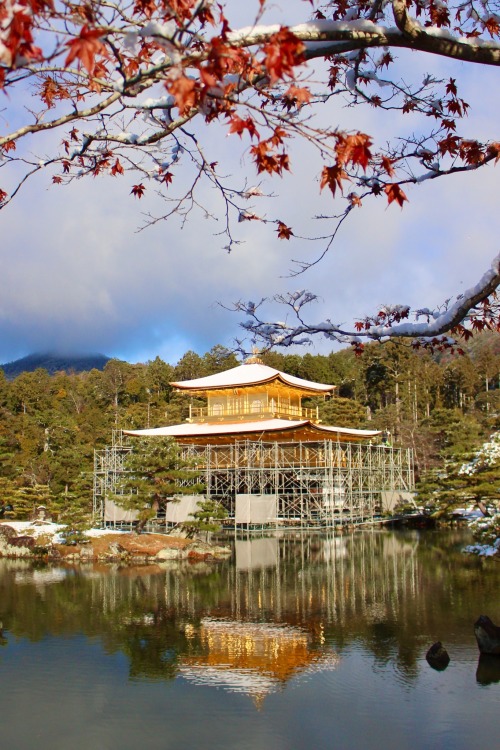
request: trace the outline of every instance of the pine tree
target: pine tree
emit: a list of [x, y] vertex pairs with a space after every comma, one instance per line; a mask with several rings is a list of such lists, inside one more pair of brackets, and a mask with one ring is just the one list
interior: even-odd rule
[[54, 499], [50, 507], [51, 512], [64, 527], [60, 532], [66, 544], [80, 543], [86, 539], [84, 532], [92, 527], [92, 473], [83, 471], [71, 484], [71, 489], [67, 486], [64, 492]]
[[203, 485], [198, 482], [198, 475], [190, 462], [182, 459], [180, 446], [171, 437], [150, 438], [134, 439], [131, 449], [124, 459], [124, 473], [118, 484], [112, 500], [127, 510], [138, 511], [138, 523], [137, 530], [139, 534], [148, 521], [156, 516], [159, 510], [179, 495], [186, 494], [196, 494], [203, 491]]
[[332, 425], [340, 427], [346, 427], [359, 428], [364, 426], [367, 419], [367, 409], [358, 402], [352, 399], [340, 397], [336, 397], [326, 401], [319, 402], [319, 415], [323, 423], [327, 425]]
[[188, 537], [192, 537], [203, 532], [207, 541], [210, 534], [216, 532], [220, 531], [222, 527], [221, 522], [229, 515], [225, 507], [219, 502], [209, 498], [198, 501], [198, 510], [191, 514], [194, 520], [185, 522], [181, 525]]
[[446, 470], [429, 475], [419, 489], [419, 498], [431, 500], [435, 509], [435, 515], [442, 516], [459, 507], [476, 505], [485, 516], [500, 505], [500, 434], [496, 433], [490, 442], [485, 444], [469, 461], [457, 460], [448, 462]]
[[39, 506], [44, 506], [50, 513], [53, 500], [52, 493], [49, 486], [45, 484], [35, 484], [31, 486], [23, 486], [16, 489], [13, 496], [13, 502], [15, 518], [19, 520], [26, 520], [32, 517]]
[[11, 479], [0, 477], [0, 518], [11, 517], [13, 516], [13, 499], [15, 492], [15, 484]]

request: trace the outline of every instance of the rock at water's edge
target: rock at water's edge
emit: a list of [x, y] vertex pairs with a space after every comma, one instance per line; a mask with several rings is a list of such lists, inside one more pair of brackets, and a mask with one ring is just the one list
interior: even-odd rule
[[500, 655], [500, 628], [494, 624], [488, 616], [484, 615], [480, 615], [478, 619], [474, 624], [474, 631], [480, 653], [487, 654]]

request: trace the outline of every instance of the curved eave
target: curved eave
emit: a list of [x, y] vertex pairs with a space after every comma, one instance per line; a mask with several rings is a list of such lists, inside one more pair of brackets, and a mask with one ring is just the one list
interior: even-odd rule
[[201, 394], [211, 391], [242, 388], [268, 384], [277, 381], [286, 387], [301, 391], [310, 394], [327, 394], [335, 390], [336, 386], [328, 384], [318, 383], [289, 375], [273, 368], [263, 365], [251, 365], [245, 364], [217, 374], [191, 380], [181, 381], [174, 381], [169, 384], [178, 391], [185, 391], [195, 394]]
[[344, 438], [349, 441], [365, 441], [380, 436], [381, 431], [367, 430], [320, 425], [308, 420], [294, 421], [275, 419], [255, 422], [221, 423], [185, 423], [165, 427], [140, 430], [123, 430], [124, 434], [133, 437], [156, 437], [169, 436], [179, 440], [191, 440], [202, 439], [206, 441], [211, 439], [247, 437], [254, 436], [256, 440], [270, 437], [300, 432], [306, 434], [309, 439], [330, 437], [340, 439]]
[[278, 381], [287, 388], [313, 395], [322, 395], [330, 393], [334, 391], [337, 386], [327, 385], [315, 388], [302, 386], [288, 381], [279, 374], [271, 377], [246, 383], [239, 383], [237, 382], [229, 384], [208, 386], [203, 387], [197, 386], [187, 386], [181, 382], [179, 383], [172, 382], [170, 385], [179, 391], [187, 391], [194, 394], [203, 394], [208, 392], [229, 390], [230, 389], [240, 389], [269, 384]]

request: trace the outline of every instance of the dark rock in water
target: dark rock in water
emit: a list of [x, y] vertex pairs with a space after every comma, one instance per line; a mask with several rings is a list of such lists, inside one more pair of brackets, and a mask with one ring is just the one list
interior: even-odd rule
[[480, 615], [478, 619], [474, 624], [474, 630], [479, 649], [481, 654], [500, 655], [500, 628], [494, 624], [488, 616], [484, 615]]
[[476, 674], [476, 680], [481, 685], [488, 685], [500, 682], [500, 660], [497, 655], [485, 654], [481, 654], [479, 658]]
[[443, 646], [441, 642], [438, 641], [430, 647], [426, 655], [426, 659], [430, 666], [435, 669], [441, 671], [447, 668], [450, 661], [450, 658], [447, 651]]

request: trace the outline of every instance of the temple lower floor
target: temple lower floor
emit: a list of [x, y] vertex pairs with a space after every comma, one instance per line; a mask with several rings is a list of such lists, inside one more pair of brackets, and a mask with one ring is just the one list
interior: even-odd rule
[[[204, 483], [204, 496], [219, 502], [228, 510], [228, 525], [300, 527], [330, 526], [348, 522], [352, 523], [371, 519], [384, 512], [391, 512], [399, 504], [411, 502], [414, 486], [413, 454], [410, 449], [397, 448], [384, 444], [342, 442], [329, 440], [296, 442], [268, 442], [247, 440], [223, 445], [203, 445], [189, 444], [181, 446], [182, 458], [190, 463], [194, 477], [183, 480], [183, 496], [179, 502], [169, 502], [158, 510], [157, 522], [168, 527], [186, 520], [196, 507], [196, 496], [189, 494], [189, 484]], [[97, 519], [115, 526], [132, 519], [107, 499], [118, 482], [123, 469], [123, 460], [132, 444], [120, 433], [111, 446], [95, 452], [94, 481], [94, 514]]]

